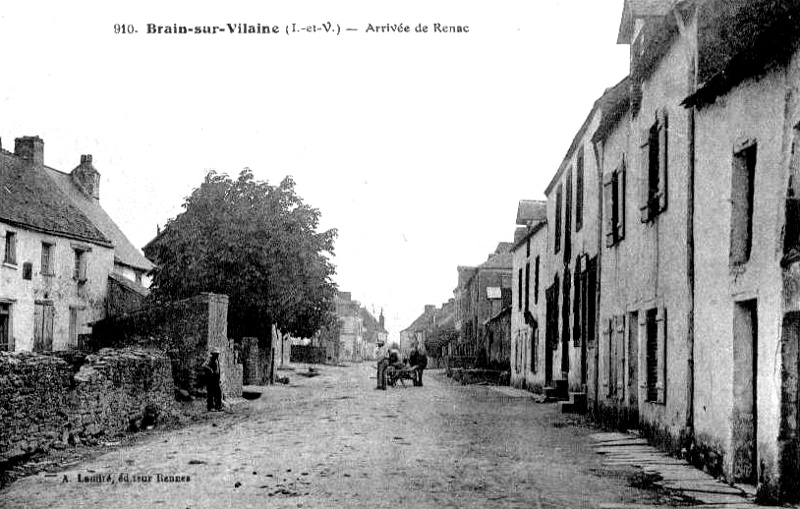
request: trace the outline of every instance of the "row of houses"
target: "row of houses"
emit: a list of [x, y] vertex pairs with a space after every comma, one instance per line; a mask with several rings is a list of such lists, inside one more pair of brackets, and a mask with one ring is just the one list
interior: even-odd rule
[[91, 155], [81, 155], [79, 164], [67, 174], [44, 164], [44, 141], [37, 136], [16, 138], [13, 152], [0, 148], [0, 291], [0, 351], [50, 351], [77, 348], [82, 337], [91, 332], [91, 324], [109, 315], [139, 307], [148, 290], [148, 273], [154, 266], [132, 244], [100, 205], [100, 173], [94, 168]]
[[313, 347], [325, 353], [317, 356], [326, 362], [336, 364], [343, 362], [358, 362], [375, 359], [379, 348], [387, 342], [388, 334], [382, 308], [378, 318], [358, 301], [353, 299], [351, 292], [339, 291], [335, 299], [335, 307], [336, 325], [319, 331], [313, 338], [295, 341], [296, 345]]
[[[513, 385], [571, 397], [597, 420], [623, 428], [637, 428], [654, 443], [683, 456], [731, 482], [755, 485], [761, 498], [796, 501], [800, 496], [800, 202], [800, 3], [774, 0], [625, 0], [616, 43], [630, 46], [630, 74], [599, 97], [580, 126], [540, 200], [520, 201], [513, 244], [507, 251], [502, 244], [482, 267], [459, 267], [451, 340], [434, 344], [449, 364], [508, 362]], [[507, 326], [503, 295], [512, 293]]]

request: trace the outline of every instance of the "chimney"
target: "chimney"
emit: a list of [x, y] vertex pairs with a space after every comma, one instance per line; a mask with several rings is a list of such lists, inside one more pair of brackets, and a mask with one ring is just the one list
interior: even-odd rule
[[435, 305], [425, 305], [424, 310], [425, 308], [425, 314], [429, 314], [433, 312], [435, 309]]
[[80, 165], [71, 172], [71, 176], [74, 184], [87, 196], [99, 201], [99, 191], [100, 173], [93, 167], [92, 160], [92, 155], [81, 155]]
[[37, 136], [27, 136], [15, 139], [15, 155], [23, 159], [32, 161], [33, 164], [39, 166], [43, 166], [43, 151], [44, 143], [42, 139]]

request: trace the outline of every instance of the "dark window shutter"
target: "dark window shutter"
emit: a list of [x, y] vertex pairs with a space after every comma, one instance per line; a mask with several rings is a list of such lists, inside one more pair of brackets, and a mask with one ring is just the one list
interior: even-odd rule
[[666, 308], [658, 308], [656, 319], [658, 348], [657, 353], [657, 364], [658, 368], [656, 389], [657, 393], [656, 401], [662, 404], [666, 402], [666, 385], [667, 381], [666, 364], [667, 332], [667, 327]]
[[616, 205], [617, 209], [617, 222], [618, 220], [616, 235], [617, 233], [617, 240], [623, 239], [625, 235], [625, 218], [626, 186], [626, 163], [625, 162], [624, 157], [618, 173], [617, 179], [618, 193], [617, 192], [618, 200]]
[[614, 207], [613, 200], [613, 191], [612, 187], [613, 183], [613, 173], [607, 173], [603, 175], [603, 187], [604, 219], [604, 226], [606, 242], [606, 246], [609, 247], [614, 244], [614, 234], [613, 211]]
[[647, 222], [651, 219], [649, 203], [650, 148], [650, 128], [645, 128], [640, 131], [640, 163], [639, 186], [639, 198], [640, 218], [641, 222]]
[[665, 210], [667, 206], [667, 196], [668, 152], [668, 117], [666, 108], [662, 108], [658, 113], [659, 159], [659, 182], [658, 211], [660, 212]]

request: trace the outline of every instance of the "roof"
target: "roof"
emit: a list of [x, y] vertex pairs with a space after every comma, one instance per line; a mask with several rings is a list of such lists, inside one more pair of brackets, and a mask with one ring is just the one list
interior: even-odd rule
[[617, 44], [629, 44], [633, 33], [635, 19], [644, 17], [663, 16], [667, 14], [676, 2], [675, 0], [625, 0], [617, 39]]
[[524, 243], [535, 234], [541, 230], [547, 225], [547, 221], [543, 220], [533, 224], [526, 230], [525, 234], [520, 237], [513, 245], [511, 251], [512, 253], [521, 247], [523, 243]]
[[600, 101], [599, 97], [594, 103], [589, 113], [578, 131], [575, 135], [571, 143], [567, 152], [564, 157], [560, 166], [548, 185], [545, 190], [545, 194], [549, 195], [551, 191], [559, 180], [573, 154], [579, 145], [593, 117], [598, 108]]
[[364, 329], [369, 330], [373, 330], [379, 332], [387, 332], [385, 328], [381, 326], [379, 322], [365, 307], [361, 307], [359, 311], [363, 323]]
[[520, 200], [517, 211], [516, 224], [525, 226], [532, 221], [541, 221], [546, 219], [546, 201], [532, 200]]
[[414, 330], [418, 330], [423, 329], [431, 325], [432, 321], [432, 315], [428, 313], [424, 312], [419, 316], [415, 319], [411, 324], [402, 331], [403, 332]]
[[630, 90], [629, 92], [630, 81], [628, 75], [618, 83], [606, 91], [601, 99], [601, 117], [600, 122], [592, 137], [592, 142], [598, 142], [606, 139], [608, 135], [623, 117], [630, 107]]
[[493, 254], [488, 260], [477, 267], [479, 270], [488, 269], [512, 269], [513, 256], [510, 251], [511, 243], [503, 243], [509, 245], [509, 250], [504, 252]]
[[150, 292], [149, 289], [135, 282], [130, 280], [119, 274], [118, 274], [112, 272], [108, 274], [108, 278], [120, 284], [130, 290], [142, 296], [148, 296]]
[[711, 103], [747, 78], [762, 74], [774, 65], [784, 65], [800, 45], [800, 3], [781, 0], [709, 0], [700, 6], [698, 17], [698, 89], [683, 101], [684, 106], [701, 106]]
[[87, 196], [74, 184], [70, 175], [50, 168], [45, 169], [52, 180], [69, 199], [76, 208], [80, 209], [103, 234], [112, 241], [114, 249], [115, 263], [146, 271], [152, 270], [154, 266], [131, 242], [101, 206], [99, 201]]
[[4, 150], [0, 150], [0, 216], [0, 220], [11, 225], [36, 231], [83, 241], [107, 247], [112, 247], [112, 241], [68, 198], [48, 175], [44, 167]]

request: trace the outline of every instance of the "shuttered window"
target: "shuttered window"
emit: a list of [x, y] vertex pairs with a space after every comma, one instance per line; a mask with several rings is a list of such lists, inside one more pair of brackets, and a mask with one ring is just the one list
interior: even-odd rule
[[648, 222], [654, 220], [657, 215], [667, 209], [668, 144], [668, 118], [666, 109], [659, 109], [656, 113], [655, 123], [640, 132], [640, 162], [641, 166], [640, 183], [640, 218], [642, 222]]
[[575, 225], [576, 232], [581, 230], [583, 225], [584, 185], [584, 147], [582, 146], [577, 149], [576, 174], [576, 194], [575, 198], [576, 202], [575, 219], [576, 227]]
[[554, 245], [554, 252], [557, 253], [560, 251], [561, 244], [561, 231], [562, 209], [562, 201], [563, 197], [561, 184], [559, 184], [556, 193], [555, 218]]
[[525, 266], [525, 288], [524, 293], [525, 311], [528, 311], [530, 308], [529, 303], [530, 305], [530, 263], [528, 262]]
[[664, 404], [666, 400], [666, 370], [667, 324], [665, 307], [646, 310], [644, 327], [646, 340], [646, 389], [647, 401]]
[[626, 164], [623, 156], [623, 159], [619, 166], [612, 172], [605, 174], [603, 178], [603, 190], [604, 208], [606, 245], [610, 247], [621, 241], [625, 235], [625, 207], [626, 185]]

